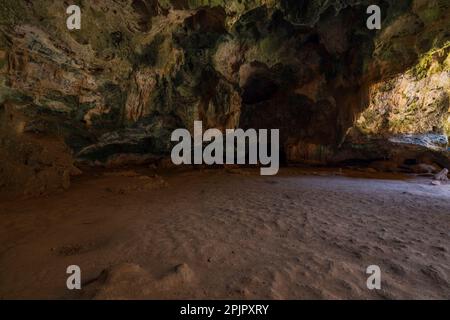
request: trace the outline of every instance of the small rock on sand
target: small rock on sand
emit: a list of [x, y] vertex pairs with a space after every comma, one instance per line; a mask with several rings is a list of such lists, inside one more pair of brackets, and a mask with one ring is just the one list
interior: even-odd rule
[[153, 276], [139, 265], [131, 263], [123, 263], [104, 270], [98, 278], [88, 290], [95, 290], [94, 299], [105, 300], [147, 299], [153, 299], [157, 297], [164, 297], [168, 294], [167, 298], [171, 298], [170, 294], [177, 291], [177, 289], [184, 288], [190, 285], [194, 277], [194, 273], [188, 265], [184, 263], [177, 265], [164, 276], [158, 279]]
[[445, 168], [446, 169], [444, 169], [434, 176], [434, 180], [441, 181], [448, 181], [448, 177], [447, 176], [449, 172], [449, 170]]
[[96, 299], [103, 300], [141, 299], [149, 297], [152, 280], [148, 272], [138, 265], [130, 263], [124, 263], [112, 267], [103, 271], [100, 277], [104, 279], [94, 297]]

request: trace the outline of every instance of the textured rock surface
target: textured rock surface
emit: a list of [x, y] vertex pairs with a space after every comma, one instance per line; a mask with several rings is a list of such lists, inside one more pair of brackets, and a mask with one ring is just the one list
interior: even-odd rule
[[[180, 127], [191, 128], [194, 120], [203, 120], [205, 127], [229, 128], [240, 127], [281, 128], [282, 153], [288, 161], [322, 163], [335, 159], [354, 158], [356, 141], [349, 138], [348, 129], [355, 125], [353, 130], [364, 136], [371, 135], [449, 133], [449, 3], [443, 0], [386, 1], [311, 1], [281, 0], [215, 1], [173, 0], [79, 1], [82, 12], [82, 28], [78, 31], [66, 30], [65, 2], [2, 0], [0, 14], [0, 104], [19, 105], [28, 128], [36, 134], [65, 142], [78, 162], [92, 164], [122, 163], [130, 159], [151, 160], [166, 155], [170, 148], [170, 131]], [[382, 6], [383, 30], [371, 31], [366, 28], [366, 7], [374, 2]], [[348, 158], [338, 149], [344, 141], [352, 150]]]
[[77, 168], [73, 166], [73, 160], [71, 152], [61, 139], [45, 137], [34, 134], [28, 126], [28, 120], [22, 116], [21, 112], [8, 105], [4, 105], [0, 111], [0, 157], [1, 161], [0, 170], [0, 189], [4, 188], [13, 193], [21, 193], [32, 196], [69, 188], [71, 176], [81, 173]]

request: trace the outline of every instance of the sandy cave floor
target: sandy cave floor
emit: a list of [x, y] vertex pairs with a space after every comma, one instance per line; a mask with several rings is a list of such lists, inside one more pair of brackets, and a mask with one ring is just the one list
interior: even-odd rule
[[[344, 176], [337, 176], [328, 171], [313, 174], [295, 169], [285, 169], [276, 177], [261, 177], [254, 171], [228, 172], [224, 170], [189, 171], [180, 174], [163, 176], [168, 186], [159, 187], [160, 180], [146, 177], [145, 173], [121, 172], [77, 178], [69, 191], [41, 198], [24, 200], [3, 199], [0, 203], [0, 298], [112, 299], [116, 298], [263, 299], [355, 299], [450, 298], [450, 185], [432, 186], [427, 178], [388, 176], [378, 180], [375, 175], [344, 172]], [[82, 271], [83, 290], [70, 292], [66, 287], [66, 267], [73, 264], [79, 265]], [[373, 264], [379, 265], [382, 272], [382, 290], [369, 291], [366, 287], [366, 267]]]

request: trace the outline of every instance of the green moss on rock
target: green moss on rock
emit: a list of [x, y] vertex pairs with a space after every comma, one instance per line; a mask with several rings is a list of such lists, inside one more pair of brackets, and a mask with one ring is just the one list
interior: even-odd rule
[[449, 71], [450, 41], [447, 41], [442, 48], [434, 48], [429, 51], [421, 56], [417, 65], [412, 68], [411, 71], [419, 80], [434, 73], [445, 71]]

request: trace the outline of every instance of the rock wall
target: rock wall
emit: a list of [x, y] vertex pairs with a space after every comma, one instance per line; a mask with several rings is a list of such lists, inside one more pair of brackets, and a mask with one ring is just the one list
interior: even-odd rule
[[433, 133], [450, 135], [449, 109], [450, 83], [450, 41], [444, 47], [427, 53], [417, 65], [405, 72], [385, 81], [372, 85], [370, 92], [370, 103], [368, 108], [361, 114], [354, 126], [366, 134], [376, 135], [391, 134], [416, 134]]
[[77, 175], [81, 172], [73, 165], [73, 158], [71, 152], [61, 139], [33, 133], [32, 129], [28, 127], [29, 119], [25, 118], [20, 110], [21, 106], [5, 104], [0, 108], [0, 157], [1, 161], [0, 170], [0, 190], [6, 189], [9, 193], [15, 194], [19, 193], [29, 196], [36, 196], [69, 188], [71, 176]]
[[[191, 128], [194, 120], [202, 120], [206, 127], [227, 128], [281, 128], [282, 153], [288, 161], [326, 163], [346, 140], [351, 127], [365, 135], [380, 131], [391, 133], [410, 133], [448, 130], [448, 82], [449, 4], [444, 0], [376, 1], [354, 0], [327, 1], [267, 0], [216, 0], [142, 0], [76, 1], [82, 9], [82, 29], [70, 31], [66, 28], [66, 4], [60, 1], [40, 0], [2, 0], [0, 6], [0, 104], [16, 105], [27, 122], [26, 126], [36, 134], [64, 141], [78, 163], [103, 165], [133, 159], [141, 162], [166, 155], [170, 149], [170, 131], [180, 127]], [[376, 3], [382, 8], [382, 30], [367, 30], [367, 6]]]

